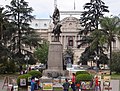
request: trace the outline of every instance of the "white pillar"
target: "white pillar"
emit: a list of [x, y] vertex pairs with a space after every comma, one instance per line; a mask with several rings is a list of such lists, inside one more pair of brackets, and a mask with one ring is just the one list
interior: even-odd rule
[[77, 42], [76, 44], [77, 38], [77, 36], [75, 36], [74, 43], [74, 48], [77, 48]]
[[64, 50], [66, 47], [67, 43], [66, 38], [68, 37], [64, 36]]

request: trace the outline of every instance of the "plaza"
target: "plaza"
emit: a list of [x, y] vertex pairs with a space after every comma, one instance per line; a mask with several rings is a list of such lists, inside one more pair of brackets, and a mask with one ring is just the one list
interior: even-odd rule
[[[50, 10], [53, 13], [49, 15], [49, 18], [36, 18], [33, 14], [34, 9], [28, 5], [30, 4], [23, 0], [11, 0], [11, 4], [10, 2], [7, 6], [0, 5], [0, 62], [0, 91], [45, 91], [56, 91], [57, 89], [61, 91], [63, 90], [63, 84], [68, 84], [67, 89], [65, 86], [64, 90], [68, 89], [68, 88], [72, 91], [77, 90], [86, 91], [94, 91], [98, 90], [105, 91], [120, 91], [120, 65], [119, 67], [120, 61], [120, 17], [115, 15], [105, 16], [105, 14], [110, 12], [109, 7], [101, 0], [90, 0], [86, 3], [85, 3], [83, 7], [83, 11], [79, 10], [80, 9], [76, 10], [76, 0], [72, 1], [73, 5], [73, 10], [67, 10], [67, 8], [61, 9], [57, 0], [53, 0], [53, 7], [54, 11]], [[52, 6], [47, 6], [47, 8]], [[61, 3], [64, 4], [64, 2]]]

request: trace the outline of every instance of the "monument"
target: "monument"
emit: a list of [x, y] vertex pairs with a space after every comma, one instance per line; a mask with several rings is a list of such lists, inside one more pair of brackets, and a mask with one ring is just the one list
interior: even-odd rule
[[61, 30], [61, 26], [62, 26], [60, 23], [60, 14], [58, 9], [57, 6], [56, 6], [52, 17], [51, 17], [53, 21], [54, 27], [52, 33], [54, 33], [54, 42], [59, 42], [59, 38], [61, 32], [62, 34]]
[[53, 14], [51, 18], [52, 18], [54, 26], [53, 29], [52, 33], [54, 34], [54, 38], [49, 47], [48, 58], [48, 69], [44, 71], [44, 75], [48, 77], [56, 78], [60, 76], [66, 76], [67, 74], [67, 72], [63, 70], [63, 47], [59, 40], [60, 34], [61, 32], [62, 34], [61, 30], [61, 26], [62, 26], [60, 23], [60, 14], [58, 9], [57, 6], [56, 6]]

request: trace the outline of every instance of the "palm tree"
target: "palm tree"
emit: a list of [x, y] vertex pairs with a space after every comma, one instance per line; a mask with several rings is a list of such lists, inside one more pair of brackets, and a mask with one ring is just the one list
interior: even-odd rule
[[[118, 34], [120, 30], [120, 18], [117, 16], [113, 16], [109, 17], [105, 17], [100, 20], [100, 24], [102, 29], [100, 30], [103, 31], [104, 35], [106, 40], [105, 41], [108, 45], [108, 46], [110, 53], [110, 58], [109, 65], [111, 69], [112, 54], [112, 42], [116, 41], [115, 40], [115, 36], [118, 35]], [[111, 71], [110, 69], [110, 73], [111, 75]]]

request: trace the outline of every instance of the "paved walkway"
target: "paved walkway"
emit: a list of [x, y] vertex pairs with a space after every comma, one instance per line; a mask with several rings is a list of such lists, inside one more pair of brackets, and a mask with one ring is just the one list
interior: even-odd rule
[[3, 84], [3, 80], [0, 80], [0, 91], [7, 91], [6, 86], [3, 90], [2, 88]]
[[[111, 88], [112, 86], [112, 90], [108, 90], [111, 91], [120, 91], [120, 80], [111, 80], [110, 85]], [[103, 89], [103, 81], [101, 84], [101, 88]], [[101, 90], [104, 91], [109, 91], [107, 90]]]

